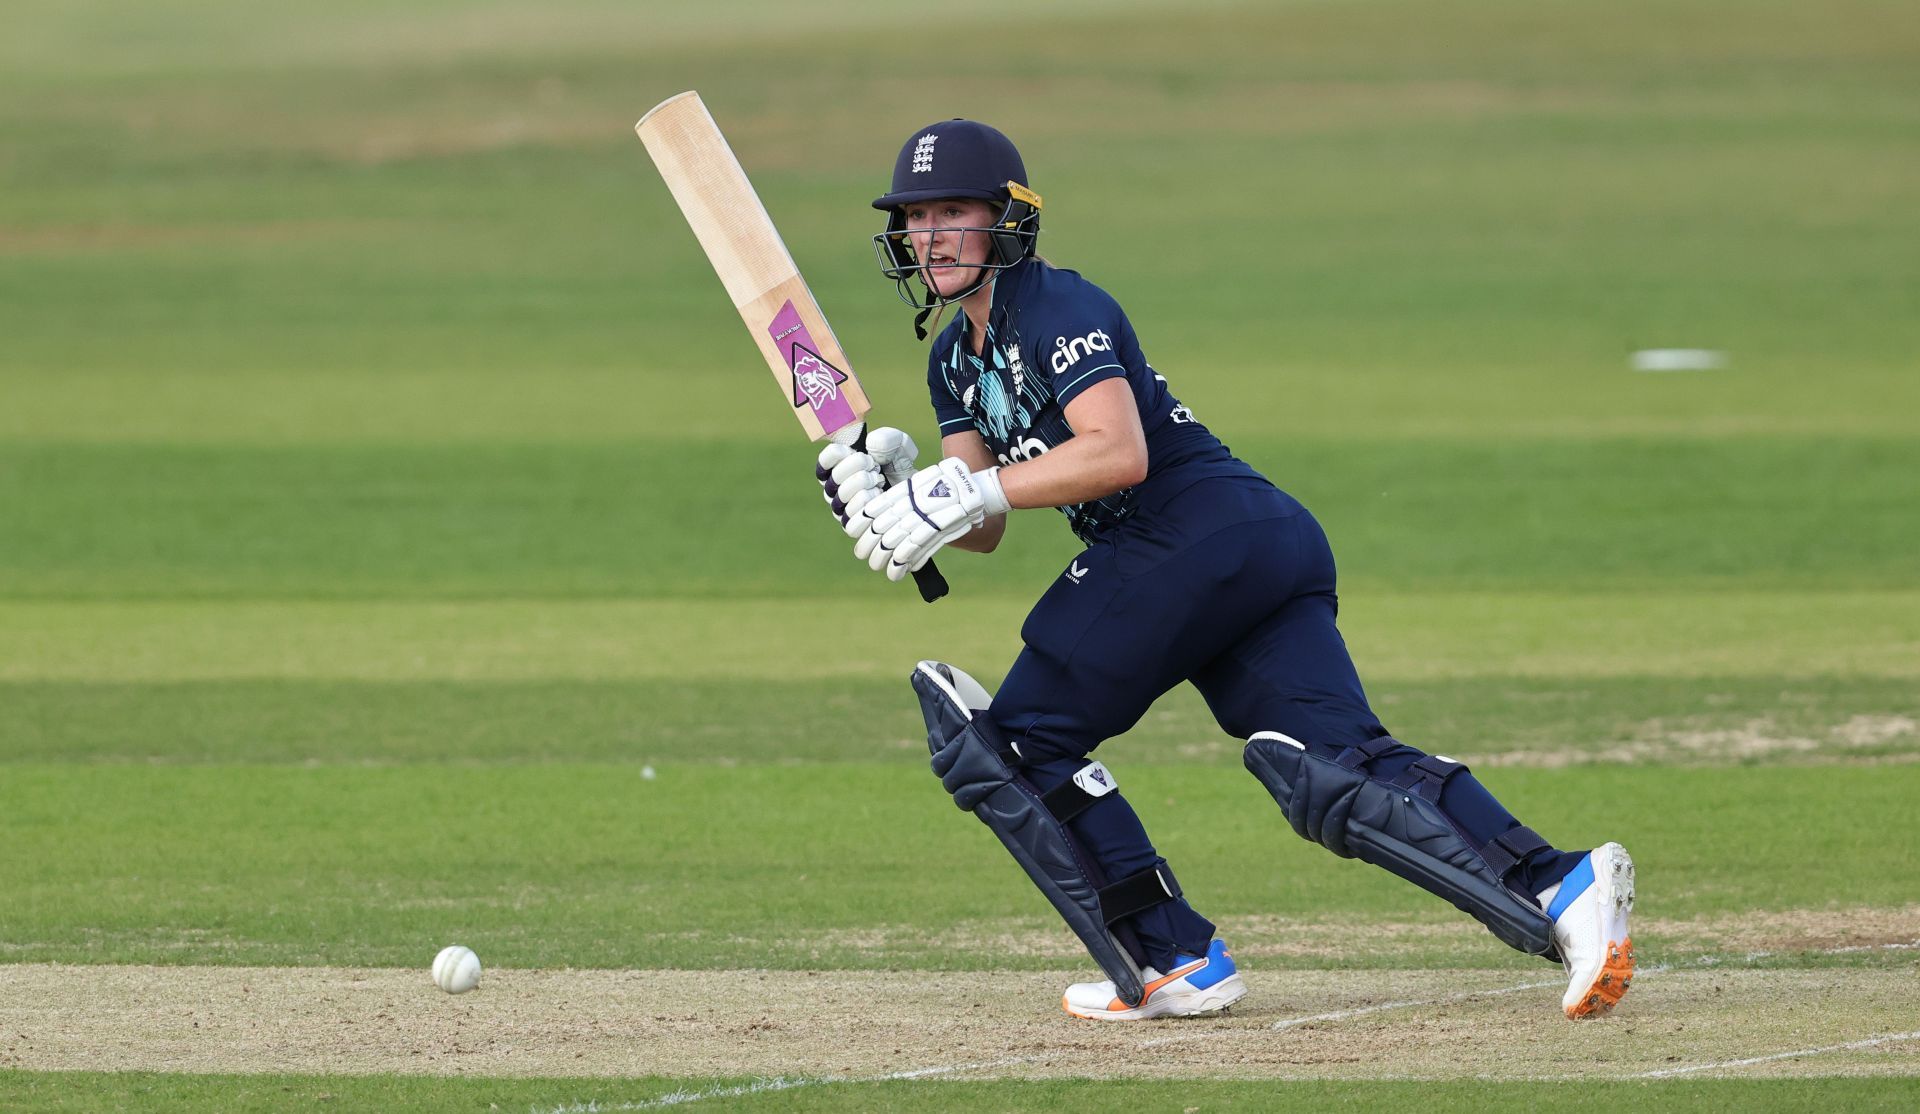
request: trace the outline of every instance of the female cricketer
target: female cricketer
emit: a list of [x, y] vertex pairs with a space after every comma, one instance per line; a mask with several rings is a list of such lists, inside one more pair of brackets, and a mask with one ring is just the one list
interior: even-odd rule
[[817, 461], [823, 492], [861, 559], [896, 582], [945, 547], [992, 552], [1013, 509], [1056, 508], [1085, 547], [1043, 593], [1022, 627], [1023, 649], [993, 696], [957, 668], [923, 661], [913, 677], [928, 723], [935, 770], [957, 803], [989, 825], [1090, 950], [1108, 978], [1067, 987], [1062, 1007], [1076, 1017], [1117, 1020], [1211, 1014], [1238, 1002], [1247, 989], [1214, 925], [1189, 902], [1105, 764], [1089, 757], [1104, 741], [1126, 732], [1165, 691], [1191, 681], [1298, 834], [1338, 853], [1383, 867], [1474, 915], [1510, 946], [1563, 963], [1569, 979], [1562, 1010], [1572, 1019], [1604, 1014], [1622, 998], [1634, 969], [1626, 918], [1633, 902], [1633, 863], [1617, 842], [1588, 851], [1561, 851], [1514, 818], [1462, 764], [1395, 740], [1371, 710], [1336, 623], [1335, 566], [1327, 538], [1310, 512], [1226, 448], [1150, 366], [1128, 317], [1103, 289], [1035, 255], [1041, 205], [1013, 142], [990, 126], [955, 118], [918, 130], [900, 150], [889, 192], [872, 202], [888, 219], [875, 241], [883, 272], [918, 312], [916, 332], [932, 312], [960, 309], [933, 340], [927, 374], [943, 460], [913, 472], [914, 444], [897, 429], [872, 430], [863, 452], [831, 445]]

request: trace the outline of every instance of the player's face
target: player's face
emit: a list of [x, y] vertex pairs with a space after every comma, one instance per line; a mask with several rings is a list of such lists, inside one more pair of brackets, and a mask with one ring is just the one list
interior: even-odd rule
[[979, 280], [981, 267], [988, 261], [990, 243], [986, 231], [998, 213], [988, 202], [976, 199], [946, 199], [908, 204], [903, 209], [909, 244], [916, 258], [931, 265], [922, 275], [923, 281], [940, 297], [952, 296]]

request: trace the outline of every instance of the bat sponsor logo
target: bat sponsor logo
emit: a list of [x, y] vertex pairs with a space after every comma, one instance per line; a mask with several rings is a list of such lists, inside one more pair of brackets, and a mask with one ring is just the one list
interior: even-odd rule
[[814, 342], [791, 300], [785, 302], [768, 327], [768, 332], [791, 373], [791, 395], [795, 409], [808, 407], [816, 414], [825, 430], [834, 431], [856, 420], [850, 404], [840, 386], [852, 377], [821, 357]]
[[817, 411], [839, 398], [839, 384], [845, 381], [845, 376], [810, 352], [802, 352], [794, 360], [792, 366], [796, 395], [796, 407], [801, 405], [801, 396]]

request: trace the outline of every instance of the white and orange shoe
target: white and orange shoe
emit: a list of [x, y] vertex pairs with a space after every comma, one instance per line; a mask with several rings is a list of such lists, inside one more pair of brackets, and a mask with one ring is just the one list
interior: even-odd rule
[[1118, 997], [1112, 980], [1069, 985], [1061, 1000], [1064, 1011], [1076, 1017], [1101, 1020], [1132, 1020], [1165, 1017], [1193, 1017], [1221, 1012], [1244, 997], [1247, 991], [1224, 941], [1214, 940], [1204, 957], [1177, 956], [1174, 968], [1164, 975], [1150, 967], [1143, 969], [1146, 993], [1139, 1006], [1130, 1008]]
[[1634, 863], [1620, 844], [1610, 842], [1592, 851], [1565, 879], [1538, 895], [1541, 904], [1553, 922], [1553, 936], [1570, 979], [1562, 1006], [1567, 1018], [1575, 1020], [1602, 1016], [1614, 1008], [1629, 988], [1636, 965], [1627, 922], [1636, 891]]

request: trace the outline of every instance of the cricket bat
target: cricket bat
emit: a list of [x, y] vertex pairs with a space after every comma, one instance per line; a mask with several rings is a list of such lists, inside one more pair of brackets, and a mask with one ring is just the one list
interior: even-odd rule
[[[779, 388], [811, 441], [832, 441], [864, 451], [869, 401], [766, 209], [697, 92], [688, 91], [663, 101], [641, 117], [635, 128], [759, 348]], [[946, 594], [949, 586], [931, 561], [913, 574], [922, 597], [930, 603]], [[888, 485], [901, 482], [913, 471], [910, 463], [902, 462], [885, 470]]]

